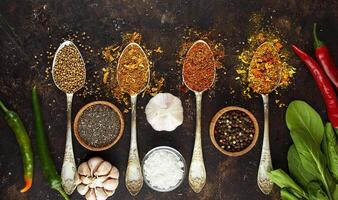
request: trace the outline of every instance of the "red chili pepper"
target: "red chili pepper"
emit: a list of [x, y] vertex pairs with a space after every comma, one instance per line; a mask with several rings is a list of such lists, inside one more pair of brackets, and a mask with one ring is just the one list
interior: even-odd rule
[[295, 53], [301, 58], [306, 65], [310, 71], [318, 86], [324, 99], [326, 105], [328, 116], [328, 117], [332, 124], [335, 129], [338, 130], [338, 100], [334, 90], [329, 80], [325, 74], [325, 73], [319, 65], [313, 58], [303, 51], [294, 45], [292, 45], [292, 48]]
[[331, 56], [328, 48], [322, 41], [318, 39], [316, 31], [316, 23], [315, 23], [313, 28], [314, 42], [315, 54], [318, 61], [320, 63], [324, 70], [327, 75], [335, 87], [337, 90], [338, 88], [338, 68], [335, 64]]

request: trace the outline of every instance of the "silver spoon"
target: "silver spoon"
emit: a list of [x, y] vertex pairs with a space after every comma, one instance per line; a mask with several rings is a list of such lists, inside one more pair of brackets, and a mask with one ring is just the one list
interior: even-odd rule
[[[142, 188], [143, 184], [143, 177], [139, 157], [137, 144], [137, 140], [136, 117], [136, 111], [137, 95], [145, 90], [146, 86], [149, 84], [150, 76], [149, 62], [145, 53], [140, 45], [136, 43], [132, 42], [126, 46], [122, 52], [118, 62], [117, 69], [117, 75], [121, 66], [121, 59], [124, 55], [127, 49], [131, 48], [135, 48], [142, 52], [143, 56], [147, 60], [147, 64], [148, 70], [147, 69], [148, 77], [147, 82], [144, 87], [135, 93], [129, 94], [131, 98], [131, 138], [129, 154], [125, 180], [127, 188], [131, 195], [136, 196]], [[117, 81], [119, 85], [123, 91], [129, 91], [128, 88], [122, 88], [120, 82], [118, 74], [117, 77]]]
[[[71, 111], [73, 95], [75, 92], [82, 88], [85, 82], [86, 77], [86, 73], [83, 74], [82, 80], [83, 84], [74, 90], [72, 91], [74, 92], [69, 93], [66, 88], [64, 88], [55, 81], [56, 79], [55, 68], [57, 59], [56, 59], [61, 49], [62, 49], [67, 46], [71, 45], [75, 47], [79, 54], [83, 62], [84, 63], [83, 59], [79, 51], [75, 45], [70, 41], [65, 41], [60, 45], [55, 54], [53, 61], [52, 70], [52, 74], [53, 80], [56, 86], [62, 91], [66, 93], [67, 101], [67, 126], [66, 141], [64, 157], [61, 174], [62, 184], [62, 185], [64, 189], [67, 194], [72, 194], [76, 187], [75, 181], [76, 173], [76, 166], [74, 156], [72, 143], [71, 120]], [[84, 72], [86, 72], [85, 70], [84, 68]]]
[[[261, 155], [257, 179], [257, 183], [261, 191], [266, 195], [270, 194], [273, 188], [273, 182], [269, 179], [268, 174], [273, 168], [272, 165], [269, 140], [269, 94], [277, 88], [279, 84], [281, 77], [281, 73], [280, 66], [275, 66], [278, 74], [278, 80], [273, 83], [273, 85], [270, 85], [269, 90], [263, 93], [260, 91], [254, 91], [261, 94], [263, 100], [264, 110], [264, 130], [262, 150]], [[271, 42], [265, 42], [257, 48], [256, 52], [261, 48], [269, 48], [274, 56], [279, 59], [278, 53], [274, 46]], [[255, 61], [255, 55], [250, 63], [249, 72], [249, 77], [251, 73], [251, 68]]]
[[[195, 93], [196, 99], [196, 126], [194, 146], [191, 164], [190, 166], [188, 180], [189, 178], [189, 184], [191, 188], [192, 188], [194, 192], [199, 193], [203, 188], [206, 182], [206, 173], [203, 156], [201, 137], [201, 113], [202, 95], [204, 91], [211, 87], [215, 79], [216, 74], [215, 69], [213, 78], [212, 82], [210, 85], [206, 85], [204, 90], [202, 91], [196, 91], [190, 88], [184, 79], [184, 69], [185, 67], [183, 66], [182, 74], [184, 83], [187, 87], [187, 88]], [[190, 52], [190, 51], [195, 45], [200, 44], [205, 45], [205, 50], [213, 52], [212, 51], [210, 47], [206, 42], [202, 40], [198, 40], [191, 46], [187, 53], [188, 56]], [[215, 64], [215, 61], [213, 57], [213, 61]]]

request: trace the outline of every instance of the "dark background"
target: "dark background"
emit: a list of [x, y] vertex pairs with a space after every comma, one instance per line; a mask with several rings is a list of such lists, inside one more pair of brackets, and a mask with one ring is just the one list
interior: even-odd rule
[[[121, 176], [119, 188], [111, 199], [153, 199], [249, 200], [279, 199], [277, 188], [271, 196], [264, 196], [259, 190], [256, 184], [256, 178], [262, 141], [263, 109], [261, 98], [255, 94], [251, 100], [241, 96], [242, 86], [235, 79], [234, 67], [238, 64], [238, 52], [246, 46], [245, 42], [249, 34], [249, 20], [253, 13], [262, 15], [265, 19], [270, 21], [287, 43], [286, 48], [290, 49], [289, 44], [295, 43], [309, 52], [313, 53], [311, 32], [313, 22], [319, 22], [322, 31], [319, 35], [331, 49], [336, 62], [338, 63], [338, 1], [306, 0], [263, 0], [259, 1], [233, 0], [216, 1], [208, 0], [175, 1], [133, 0], [84, 0], [42, 1], [0, 0], [0, 97], [8, 106], [20, 114], [28, 130], [34, 146], [32, 114], [30, 97], [32, 85], [37, 85], [42, 97], [46, 129], [50, 142], [50, 148], [58, 169], [61, 169], [64, 149], [66, 128], [66, 96], [54, 86], [50, 76], [46, 77], [45, 69], [51, 65], [45, 55], [51, 44], [57, 47], [69, 33], [84, 32], [92, 37], [88, 42], [98, 53], [104, 47], [121, 41], [120, 33], [128, 31], [139, 31], [143, 37], [143, 43], [151, 50], [160, 45], [164, 51], [161, 57], [154, 61], [154, 69], [166, 79], [165, 86], [161, 91], [173, 93], [181, 98], [185, 111], [184, 124], [171, 133], [156, 133], [146, 121], [143, 108], [150, 99], [149, 94], [139, 100], [138, 131], [139, 150], [141, 159], [150, 148], [162, 145], [169, 145], [179, 150], [190, 164], [194, 138], [193, 136], [195, 123], [194, 97], [192, 93], [181, 94], [178, 89], [180, 67], [176, 62], [178, 56], [176, 52], [180, 45], [180, 39], [183, 35], [182, 27], [188, 26], [201, 30], [209, 30], [214, 29], [222, 35], [225, 48], [224, 69], [219, 72], [215, 89], [204, 94], [203, 109], [203, 146], [207, 175], [207, 184], [201, 193], [195, 194], [190, 188], [186, 179], [181, 187], [170, 193], [160, 193], [150, 190], [145, 184], [138, 196], [132, 198], [123, 184], [129, 146], [130, 130], [130, 112], [124, 115], [127, 126], [123, 137], [119, 143], [107, 151], [96, 153], [87, 151], [73, 138], [74, 147], [77, 165], [94, 155], [99, 155], [111, 162], [119, 168]], [[208, 125], [213, 115], [220, 109], [229, 105], [235, 105], [247, 108], [257, 117], [262, 131], [257, 144], [248, 154], [238, 158], [225, 157], [213, 147], [208, 135]], [[35, 171], [33, 187], [30, 191], [24, 194], [18, 192], [23, 185], [21, 159], [15, 138], [3, 119], [0, 120], [0, 199], [12, 200], [27, 199], [62, 199], [56, 192], [51, 190], [42, 176], [39, 163], [35, 162]], [[311, 76], [304, 65], [292, 55], [291, 64], [298, 70], [293, 83], [287, 90], [282, 90], [280, 99], [286, 104], [295, 99], [304, 99], [325, 117], [325, 108], [319, 92]], [[284, 121], [285, 108], [279, 108], [274, 102], [276, 96], [272, 93], [270, 125], [272, 155], [274, 167], [287, 169], [286, 153], [291, 141]], [[93, 81], [91, 74], [95, 71], [100, 71], [104, 63], [99, 55], [95, 56], [83, 52], [84, 59], [90, 61], [87, 65], [88, 81]], [[96, 99], [94, 95], [85, 97], [74, 96], [73, 117], [83, 105]], [[124, 111], [124, 104], [118, 104], [114, 98], [103, 95], [100, 99], [111, 101]], [[77, 192], [73, 192], [72, 199], [81, 199]], [[229, 94], [232, 89], [235, 93]]]

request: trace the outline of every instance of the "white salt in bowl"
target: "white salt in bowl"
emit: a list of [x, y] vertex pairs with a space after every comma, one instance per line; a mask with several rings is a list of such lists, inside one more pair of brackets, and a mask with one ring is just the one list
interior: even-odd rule
[[[142, 168], [143, 172], [144, 180], [147, 186], [156, 191], [161, 192], [169, 192], [174, 190], [180, 186], [183, 182], [184, 179], [186, 175], [186, 170], [187, 168], [185, 160], [183, 156], [175, 149], [171, 147], [167, 146], [160, 146], [150, 150], [145, 156], [142, 161]], [[155, 154], [161, 152], [166, 152], [175, 157], [180, 164], [181, 165], [181, 169], [183, 172], [181, 171], [181, 176], [179, 180], [178, 180], [176, 184], [167, 188], [160, 188], [153, 185], [147, 176], [147, 174], [153, 174], [157, 172], [155, 171], [147, 171], [147, 169], [145, 169], [146, 161]], [[163, 167], [162, 163], [169, 163], [166, 161], [162, 162], [159, 162], [159, 166], [157, 167]]]

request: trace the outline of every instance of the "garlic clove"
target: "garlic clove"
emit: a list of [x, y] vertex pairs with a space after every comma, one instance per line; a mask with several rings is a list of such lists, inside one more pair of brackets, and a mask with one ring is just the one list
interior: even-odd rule
[[97, 200], [94, 189], [91, 189], [86, 193], [85, 198], [86, 196], [86, 200]]
[[87, 161], [90, 171], [90, 175], [93, 176], [94, 174], [94, 173], [103, 161], [103, 159], [99, 157], [94, 157], [92, 158]]
[[77, 185], [81, 184], [82, 180], [81, 182], [80, 175], [77, 173], [75, 173], [75, 185]]
[[82, 184], [83, 184], [87, 185], [91, 183], [91, 178], [87, 176], [82, 176], [80, 177]]
[[104, 189], [99, 187], [95, 189], [95, 192], [97, 200], [105, 200], [109, 197], [108, 196], [104, 190], [102, 190]]
[[119, 177], [119, 173], [118, 169], [114, 166], [113, 166], [109, 174], [108, 173], [108, 177], [115, 179], [118, 179]]
[[101, 176], [108, 175], [112, 167], [112, 166], [109, 162], [105, 161], [101, 163], [94, 173], [94, 176]]
[[109, 198], [111, 196], [115, 193], [115, 190], [105, 190], [105, 191]]
[[85, 176], [89, 176], [90, 174], [90, 170], [88, 165], [87, 162], [84, 162], [80, 164], [78, 168], [78, 173], [81, 175]]
[[88, 185], [81, 184], [77, 186], [77, 190], [79, 194], [84, 195], [88, 192], [89, 188]]
[[104, 189], [107, 190], [115, 190], [117, 188], [118, 184], [118, 180], [116, 179], [110, 179], [106, 180], [103, 184]]

